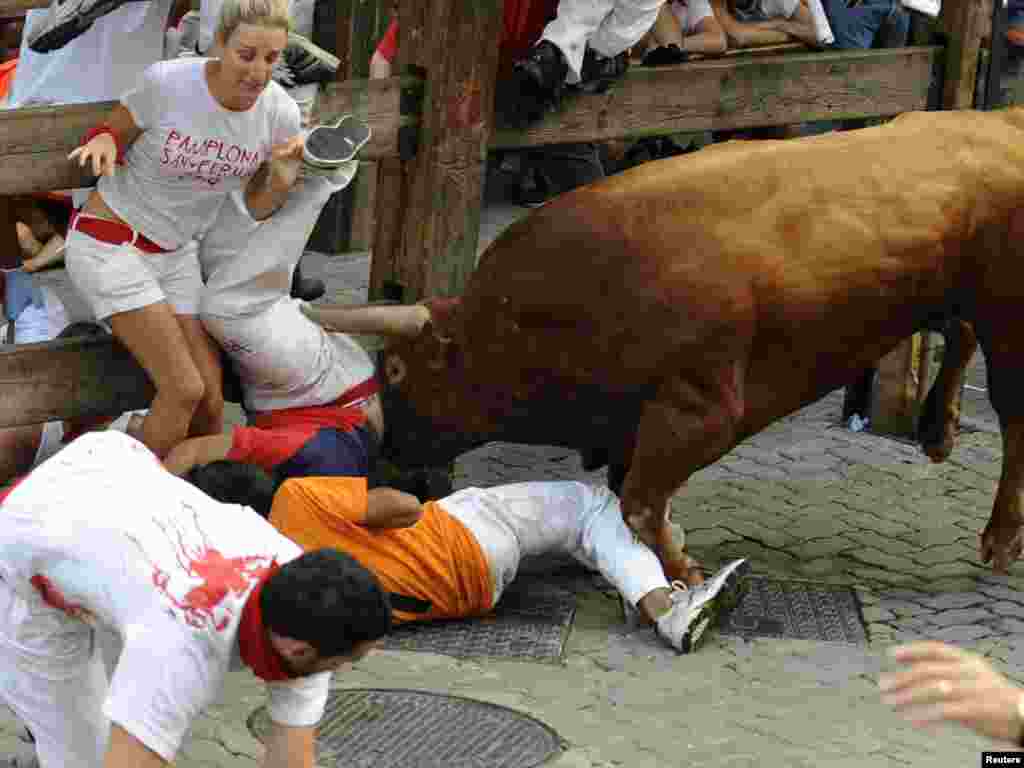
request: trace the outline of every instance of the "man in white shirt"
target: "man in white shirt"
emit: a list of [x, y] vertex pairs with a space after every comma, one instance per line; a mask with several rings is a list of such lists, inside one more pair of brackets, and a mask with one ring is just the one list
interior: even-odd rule
[[[246, 507], [217, 503], [190, 484], [169, 474], [143, 444], [117, 431], [84, 435], [25, 477], [0, 504], [0, 695], [32, 732], [42, 768], [169, 765], [195, 716], [217, 696], [229, 668], [246, 665], [267, 682], [270, 716], [275, 725], [267, 742], [267, 766], [307, 766], [313, 764], [314, 734], [326, 702], [331, 671], [366, 654], [390, 628], [390, 605], [376, 578], [348, 555], [327, 548], [305, 553]], [[109, 684], [94, 637], [100, 626], [118, 633], [124, 646]]]

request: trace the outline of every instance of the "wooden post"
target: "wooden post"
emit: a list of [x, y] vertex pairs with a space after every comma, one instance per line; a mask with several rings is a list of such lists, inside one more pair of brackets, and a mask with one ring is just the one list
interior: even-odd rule
[[977, 0], [944, 0], [938, 26], [947, 39], [946, 68], [942, 108], [947, 109], [968, 109], [973, 107], [981, 43], [989, 24], [986, 4]]
[[[503, 0], [431, 0], [422, 3], [405, 0], [400, 7], [400, 62], [422, 69], [427, 77], [416, 157], [408, 164], [408, 203], [402, 218], [402, 239], [392, 278], [401, 285], [405, 302], [432, 295], [459, 294], [475, 265], [482, 197], [483, 173], [493, 114], [493, 98], [503, 17]], [[377, 196], [383, 204], [385, 191], [380, 189]], [[377, 273], [378, 285], [385, 277]]]

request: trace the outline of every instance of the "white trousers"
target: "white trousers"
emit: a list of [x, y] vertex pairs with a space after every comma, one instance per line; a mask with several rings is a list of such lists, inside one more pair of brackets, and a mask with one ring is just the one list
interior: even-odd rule
[[637, 541], [623, 520], [618, 499], [609, 489], [576, 482], [522, 482], [489, 488], [470, 488], [459, 491], [439, 502], [440, 506], [467, 527], [477, 540], [489, 562], [495, 586], [494, 603], [515, 577], [521, 558], [530, 555], [565, 554], [598, 571], [633, 605], [652, 590], [669, 586], [660, 562], [647, 546]]
[[[15, 593], [6, 582], [0, 579], [0, 697], [29, 729], [35, 739], [36, 752], [41, 768], [102, 768], [107, 747], [110, 723], [102, 710], [109, 684], [96, 632], [81, 622], [69, 618], [38, 600], [28, 600]], [[54, 624], [39, 632], [41, 615]]]
[[616, 56], [636, 44], [653, 26], [665, 0], [559, 0], [556, 18], [548, 24], [541, 38], [557, 45], [567, 59], [569, 70], [567, 83], [579, 83], [584, 54], [588, 44], [598, 54], [605, 57]]
[[352, 160], [330, 176], [303, 175], [289, 194], [284, 204], [267, 219], [257, 222], [250, 217], [241, 194], [233, 194], [225, 201], [214, 224], [204, 235], [200, 243], [199, 260], [205, 281], [200, 306], [200, 315], [224, 318], [232, 318], [256, 314], [290, 293], [292, 273], [301, 256], [323, 208], [332, 194], [346, 187], [358, 170], [358, 161]]

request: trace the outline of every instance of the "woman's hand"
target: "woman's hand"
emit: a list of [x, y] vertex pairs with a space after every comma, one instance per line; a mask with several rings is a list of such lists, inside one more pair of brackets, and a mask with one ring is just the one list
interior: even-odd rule
[[118, 148], [113, 136], [109, 133], [102, 133], [97, 135], [88, 142], [72, 151], [67, 158], [71, 160], [77, 160], [79, 165], [83, 168], [91, 159], [92, 171], [96, 176], [113, 176], [118, 154]]
[[300, 134], [272, 147], [268, 161], [269, 173], [268, 182], [272, 191], [276, 194], [280, 194], [288, 192], [297, 180], [301, 166], [304, 147], [304, 136]]
[[1024, 692], [1001, 675], [982, 657], [941, 642], [925, 641], [890, 648], [890, 654], [895, 660], [909, 665], [907, 671], [882, 675], [879, 682], [884, 702], [903, 712], [914, 725], [921, 726], [943, 720], [956, 722], [992, 739], [1014, 743], [1020, 738], [1022, 725], [1019, 705]]

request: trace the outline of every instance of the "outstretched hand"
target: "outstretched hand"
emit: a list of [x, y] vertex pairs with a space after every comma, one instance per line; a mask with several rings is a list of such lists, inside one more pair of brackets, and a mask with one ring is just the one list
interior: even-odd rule
[[984, 736], [1000, 741], [1017, 742], [1023, 729], [1020, 707], [1024, 691], [1012, 684], [979, 655], [940, 642], [925, 641], [898, 646], [888, 651], [893, 658], [908, 665], [907, 671], [881, 675], [879, 683], [884, 702], [893, 706], [916, 726], [921, 727], [941, 721], [957, 722]]
[[97, 176], [113, 176], [118, 153], [117, 145], [113, 137], [108, 133], [102, 133], [97, 135], [84, 145], [78, 147], [67, 156], [69, 160], [77, 161], [80, 167], [85, 167], [90, 160], [93, 174]]
[[275, 145], [271, 148], [268, 160], [269, 184], [274, 191], [283, 192], [289, 190], [295, 183], [298, 177], [302, 162], [305, 137], [299, 134], [286, 141]]

